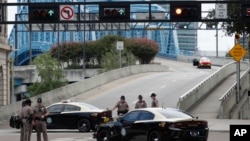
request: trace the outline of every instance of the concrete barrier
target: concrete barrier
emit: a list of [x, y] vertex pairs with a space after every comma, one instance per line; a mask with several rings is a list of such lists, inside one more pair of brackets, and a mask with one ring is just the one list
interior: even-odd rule
[[[236, 99], [237, 93], [237, 83], [235, 82], [231, 87], [219, 100], [221, 102], [220, 107], [218, 118], [225, 119], [249, 119], [250, 117], [248, 98], [249, 82], [249, 67], [248, 70], [244, 72], [241, 76], [240, 83], [241, 88], [240, 86], [239, 100]], [[247, 63], [246, 65], [248, 65]]]
[[[115, 80], [132, 75], [139, 74], [139, 73], [156, 72], [164, 72], [169, 71], [169, 67], [155, 64], [150, 64], [148, 65], [138, 65], [126, 67], [114, 70], [109, 71], [95, 76], [88, 79], [82, 80], [78, 82], [50, 91], [37, 96], [31, 98], [32, 101], [36, 101], [37, 97], [42, 97], [44, 105], [49, 105], [53, 103], [58, 102], [64, 99], [67, 99], [80, 94], [84, 94], [84, 92]], [[5, 121], [9, 119], [11, 115], [19, 111], [19, 110], [21, 106], [21, 101], [8, 105], [5, 106], [0, 109], [0, 121]], [[88, 96], [87, 94], [86, 97]]]
[[[203, 81], [193, 88], [180, 97], [178, 102], [177, 104], [177, 108], [188, 111], [188, 109], [192, 108], [192, 106], [194, 106], [209, 94], [209, 92], [227, 77], [232, 74], [236, 72], [236, 64], [235, 62], [231, 62], [221, 68], [212, 74]], [[241, 62], [241, 70], [246, 70], [248, 69], [248, 65], [245, 64], [247, 63]]]

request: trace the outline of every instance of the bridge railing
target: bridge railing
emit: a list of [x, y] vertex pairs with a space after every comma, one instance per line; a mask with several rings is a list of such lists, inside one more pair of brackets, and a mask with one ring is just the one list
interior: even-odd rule
[[[177, 104], [177, 108], [184, 110], [188, 110], [190, 109], [197, 104], [204, 98], [210, 94], [211, 90], [217, 86], [220, 83], [227, 77], [232, 74], [236, 72], [236, 63], [234, 62], [230, 62], [209, 76], [203, 81], [197, 85], [192, 89], [188, 91], [180, 97], [178, 102]], [[245, 64], [247, 63], [241, 62], [241, 70], [246, 70], [248, 69], [248, 65]]]
[[[249, 88], [249, 68], [241, 75], [240, 80], [240, 87], [239, 100], [237, 100], [237, 83], [235, 82], [231, 87], [219, 100], [221, 102], [220, 107], [218, 118], [229, 119], [234, 118], [239, 119], [245, 119], [249, 118], [249, 111], [247, 110], [240, 110], [245, 108], [243, 107], [249, 107], [244, 104], [247, 102], [247, 95]], [[248, 64], [247, 64], [242, 67], [248, 67]]]

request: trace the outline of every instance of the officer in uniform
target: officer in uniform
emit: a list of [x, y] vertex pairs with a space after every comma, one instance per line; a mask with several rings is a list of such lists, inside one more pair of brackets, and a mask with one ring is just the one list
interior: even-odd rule
[[22, 109], [22, 115], [21, 119], [22, 117], [23, 131], [24, 131], [23, 134], [23, 140], [21, 141], [30, 141], [32, 128], [33, 128], [34, 120], [33, 110], [31, 106], [32, 101], [29, 99], [28, 99], [24, 102], [26, 103], [24, 107]]
[[22, 106], [20, 110], [19, 115], [18, 114], [19, 119], [20, 123], [19, 121], [20, 125], [20, 141], [24, 141], [23, 140], [24, 131], [22, 122], [23, 112], [22, 111], [24, 106], [25, 108], [26, 102], [24, 101], [22, 101]]
[[152, 100], [151, 107], [159, 107], [159, 104], [157, 98], [156, 100], [156, 95], [157, 94], [153, 93], [152, 92], [151, 97]]
[[48, 116], [49, 113], [45, 106], [42, 103], [42, 98], [38, 98], [37, 100], [37, 104], [34, 108], [35, 123], [35, 127], [37, 134], [37, 141], [41, 141], [41, 133], [43, 133], [43, 137], [44, 141], [48, 141], [47, 130], [45, 119], [47, 115]]
[[138, 98], [138, 100], [135, 105], [135, 109], [143, 108], [147, 108], [147, 104], [143, 99], [142, 95], [139, 95]]
[[126, 101], [125, 100], [125, 96], [122, 95], [120, 98], [120, 102], [119, 100], [116, 105], [112, 108], [112, 111], [117, 108], [118, 108], [117, 112], [118, 116], [121, 116], [125, 114], [129, 111], [129, 107]]

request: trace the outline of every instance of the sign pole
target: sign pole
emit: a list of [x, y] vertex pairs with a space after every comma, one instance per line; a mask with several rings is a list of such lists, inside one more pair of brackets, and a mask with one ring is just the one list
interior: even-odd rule
[[124, 42], [122, 41], [117, 41], [116, 47], [119, 52], [119, 59], [120, 69], [122, 66], [122, 62], [121, 51], [123, 50], [124, 46]]
[[236, 90], [237, 88], [236, 95], [236, 103], [238, 103], [240, 99], [240, 60], [245, 56], [247, 52], [240, 44], [240, 34], [236, 34], [235, 37], [235, 44], [233, 48], [229, 51], [229, 54], [233, 57], [236, 62], [236, 81], [237, 85], [236, 88], [237, 86]]
[[[236, 64], [236, 82], [237, 86], [236, 99], [236, 103], [238, 103], [240, 98], [240, 61], [237, 61]], [[235, 45], [239, 43], [239, 37], [236, 36], [238, 36], [236, 33], [235, 38]]]

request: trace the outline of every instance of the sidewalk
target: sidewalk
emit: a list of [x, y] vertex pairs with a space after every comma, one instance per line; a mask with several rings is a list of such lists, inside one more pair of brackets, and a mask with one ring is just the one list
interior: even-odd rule
[[208, 121], [209, 131], [220, 132], [229, 132], [230, 128], [230, 125], [250, 125], [250, 120], [245, 120], [229, 119], [205, 119]]

